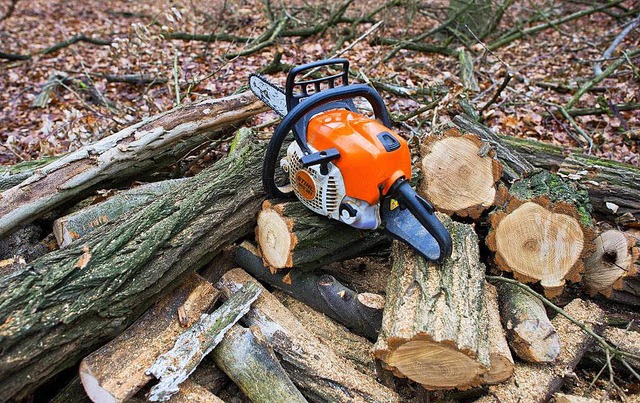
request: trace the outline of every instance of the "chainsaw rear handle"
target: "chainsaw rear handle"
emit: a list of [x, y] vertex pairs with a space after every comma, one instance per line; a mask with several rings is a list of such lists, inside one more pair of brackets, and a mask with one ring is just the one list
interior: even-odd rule
[[[363, 84], [356, 84], [329, 89], [312, 95], [290, 110], [276, 129], [268, 145], [263, 166], [263, 185], [269, 197], [287, 197], [291, 192], [285, 193], [280, 190], [275, 183], [274, 176], [280, 150], [288, 133], [293, 130], [297, 123], [306, 116], [318, 109], [333, 102], [348, 100], [357, 97], [363, 97], [372, 105], [376, 119], [380, 119], [384, 127], [391, 127], [391, 122], [387, 110], [381, 97], [375, 89]], [[305, 155], [311, 154], [306, 137], [306, 126], [301, 135], [294, 129], [294, 138]]]
[[399, 201], [401, 207], [407, 207], [422, 225], [433, 237], [439, 245], [440, 255], [434, 260], [439, 263], [452, 254], [452, 239], [450, 234], [434, 213], [434, 208], [423, 198], [419, 196], [411, 186], [408, 180], [402, 178], [394, 183], [388, 193], [387, 197], [391, 197]]

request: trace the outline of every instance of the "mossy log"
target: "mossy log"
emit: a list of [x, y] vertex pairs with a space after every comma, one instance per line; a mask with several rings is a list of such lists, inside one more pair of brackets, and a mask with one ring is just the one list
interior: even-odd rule
[[141, 185], [118, 193], [99, 203], [90, 205], [65, 216], [54, 220], [53, 231], [59, 246], [64, 247], [98, 227], [116, 219], [125, 213], [139, 207], [150, 203], [171, 190], [187, 179], [173, 179]]
[[257, 250], [251, 243], [244, 242], [236, 249], [235, 258], [236, 263], [250, 274], [273, 287], [283, 291], [336, 320], [356, 333], [373, 340], [377, 337], [381, 324], [384, 299], [381, 295], [366, 293], [357, 293], [341, 284], [332, 276], [324, 274], [320, 276], [310, 272], [304, 272], [294, 269], [286, 272], [271, 273], [257, 254]]
[[[347, 361], [341, 358], [324, 343], [314, 336], [274, 296], [264, 289], [261, 295], [248, 313], [242, 320], [246, 326], [258, 326], [268, 342], [279, 355], [283, 366], [294, 383], [309, 400], [319, 401], [389, 402], [397, 401], [398, 397], [394, 392], [358, 371]], [[237, 268], [225, 273], [216, 285], [226, 297], [238, 289], [253, 278], [241, 269]]]
[[585, 260], [585, 270], [583, 284], [587, 292], [592, 296], [599, 294], [611, 300], [632, 305], [640, 306], [640, 270], [638, 266], [638, 258], [640, 254], [640, 241], [632, 234], [616, 230], [609, 230], [602, 233], [595, 238], [595, 252]]
[[298, 201], [292, 201], [277, 203], [266, 201], [258, 216], [258, 225], [256, 229], [256, 236], [260, 253], [267, 264], [273, 271], [285, 268], [294, 268], [304, 270], [311, 270], [332, 262], [351, 257], [385, 242], [389, 242], [387, 237], [379, 231], [362, 231], [339, 222], [319, 215], [310, 210]]
[[583, 259], [593, 251], [593, 239], [595, 235], [592, 226], [588, 196], [574, 185], [554, 174], [543, 171], [529, 177], [518, 180], [509, 189], [509, 199], [505, 206], [492, 212], [490, 218], [491, 227], [487, 239], [488, 248], [495, 253], [495, 260], [500, 270], [513, 272], [515, 278], [523, 282], [540, 282], [548, 296], [553, 297], [563, 292], [566, 279], [575, 282], [580, 281], [583, 270]]
[[213, 358], [217, 366], [225, 372], [248, 398], [255, 402], [285, 402], [290, 403], [306, 402], [306, 400], [289, 378], [287, 374], [280, 364], [275, 354], [257, 327], [247, 328], [235, 324], [227, 333], [221, 342], [210, 354]]
[[172, 348], [158, 357], [145, 373], [152, 375], [160, 381], [151, 388], [148, 398], [151, 401], [164, 401], [179, 392], [179, 385], [187, 379], [206, 355], [210, 353], [220, 342], [228, 330], [245, 314], [249, 311], [251, 305], [258, 297], [262, 289], [254, 282], [247, 282], [241, 289], [234, 293], [218, 308], [210, 314], [202, 314], [197, 321], [177, 338]]
[[179, 335], [212, 307], [217, 298], [218, 293], [211, 284], [195, 274], [191, 274], [185, 280], [182, 285], [161, 299], [130, 327], [113, 340], [83, 359], [80, 365], [80, 378], [89, 397], [96, 401], [123, 402], [131, 397], [154, 377], [144, 373], [161, 354], [172, 348]]
[[[81, 358], [120, 333], [164, 293], [178, 285], [181, 276], [202, 266], [220, 251], [224, 245], [250, 233], [255, 224], [255, 214], [263, 199], [262, 185], [259, 178], [264, 154], [264, 145], [243, 141], [228, 156], [149, 205], [105, 225], [64, 249], [47, 254], [4, 278], [0, 289], [0, 401], [25, 396], [39, 384], [63, 369], [76, 363]], [[249, 136], [250, 132], [241, 130], [238, 136]]]
[[[540, 403], [549, 401], [562, 385], [567, 373], [572, 372], [584, 354], [593, 343], [594, 339], [562, 315], [559, 315], [552, 320], [553, 325], [557, 330], [562, 348], [558, 358], [551, 364], [541, 364], [520, 362], [516, 363], [512, 380], [498, 385], [490, 386], [488, 395], [476, 401], [480, 403], [497, 402], [525, 402]], [[565, 312], [569, 315], [592, 329], [598, 325], [604, 317], [604, 312], [596, 305], [590, 302], [576, 299], [564, 308]]]
[[485, 297], [487, 309], [488, 321], [488, 334], [490, 354], [490, 369], [484, 376], [484, 382], [487, 384], [497, 384], [505, 381], [513, 375], [514, 363], [513, 357], [509, 348], [501, 321], [498, 303], [498, 293], [495, 286], [485, 282]]
[[583, 155], [581, 150], [570, 150], [537, 141], [522, 139], [509, 136], [498, 135], [482, 125], [463, 115], [454, 117], [454, 123], [466, 131], [477, 134], [485, 141], [491, 142], [497, 152], [498, 157], [505, 168], [505, 172], [517, 172], [518, 176], [535, 174], [535, 168], [556, 172], [582, 185], [587, 189], [590, 201], [594, 210], [599, 216], [625, 224], [640, 225], [640, 168], [632, 165], [587, 155]]
[[373, 346], [372, 342], [347, 330], [344, 326], [295, 298], [288, 295], [280, 291], [276, 291], [272, 293], [311, 333], [330, 346], [333, 351], [339, 356], [353, 364], [358, 371], [373, 378], [376, 377], [374, 361], [371, 355], [371, 350]]
[[90, 145], [83, 147], [39, 168], [27, 179], [0, 194], [0, 236], [7, 234], [18, 226], [28, 223], [57, 207], [85, 194], [92, 188], [106, 181], [116, 181], [162, 166], [168, 155], [176, 156], [179, 151], [185, 152], [194, 148], [193, 138], [201, 142], [221, 134], [223, 129], [228, 129], [242, 120], [265, 110], [265, 105], [247, 92], [224, 98], [207, 100], [153, 116]]
[[450, 214], [455, 214], [462, 217], [470, 216], [476, 220], [483, 211], [493, 205], [498, 193], [496, 184], [499, 180], [502, 174], [501, 164], [495, 158], [495, 152], [488, 144], [484, 144], [476, 135], [469, 134], [465, 135], [453, 128], [446, 131], [443, 135], [427, 137], [424, 141], [421, 150], [421, 169], [423, 177], [419, 191], [437, 210]]
[[407, 246], [396, 241], [392, 248], [392, 273], [388, 283], [381, 332], [373, 350], [375, 357], [382, 361], [385, 368], [391, 370], [398, 376], [410, 378], [428, 389], [464, 389], [480, 385], [490, 366], [490, 350], [488, 336], [488, 321], [484, 288], [484, 278], [485, 266], [479, 262], [478, 238], [471, 225], [457, 223], [440, 213], [439, 217], [451, 234], [453, 241], [453, 254], [440, 265], [425, 260]]
[[518, 357], [526, 361], [535, 363], [552, 362], [558, 357], [561, 347], [559, 337], [556, 331], [548, 317], [544, 306], [540, 300], [515, 285], [500, 282], [498, 289], [500, 312], [503, 325], [507, 333], [509, 344]]

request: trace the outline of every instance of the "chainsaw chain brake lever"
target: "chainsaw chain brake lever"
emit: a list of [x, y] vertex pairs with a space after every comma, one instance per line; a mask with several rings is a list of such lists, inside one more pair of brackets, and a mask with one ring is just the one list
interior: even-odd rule
[[[407, 243], [428, 259], [440, 263], [446, 258], [450, 256], [452, 251], [452, 242], [451, 235], [437, 217], [433, 206], [417, 194], [406, 179], [402, 178], [395, 182], [382, 202], [382, 215], [386, 225], [386, 229], [395, 237]], [[397, 200], [398, 206], [393, 206], [394, 200]]]

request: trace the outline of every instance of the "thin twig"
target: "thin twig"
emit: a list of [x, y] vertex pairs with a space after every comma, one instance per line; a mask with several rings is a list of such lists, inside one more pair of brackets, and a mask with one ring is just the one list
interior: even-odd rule
[[624, 39], [640, 22], [640, 15], [639, 15], [627, 25], [627, 27], [620, 32], [605, 51], [601, 59], [595, 62], [593, 67], [594, 75], [598, 76], [603, 73], [601, 66], [601, 60], [609, 59], [614, 51]]

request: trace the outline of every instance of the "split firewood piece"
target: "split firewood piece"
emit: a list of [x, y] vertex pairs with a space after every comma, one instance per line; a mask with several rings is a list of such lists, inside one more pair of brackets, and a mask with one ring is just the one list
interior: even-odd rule
[[225, 372], [248, 398], [255, 402], [306, 402], [306, 400], [292, 382], [259, 329], [258, 327], [246, 328], [235, 324], [227, 333], [220, 343], [211, 353], [216, 365]]
[[613, 301], [636, 305], [640, 305], [640, 271], [637, 263], [640, 252], [638, 239], [633, 235], [617, 230], [607, 230], [595, 238], [595, 252], [585, 260], [585, 270], [583, 284], [587, 292], [592, 296], [600, 294]]
[[347, 330], [346, 328], [325, 315], [312, 308], [306, 304], [280, 291], [275, 291], [273, 294], [303, 325], [317, 337], [322, 340], [331, 347], [331, 349], [344, 359], [352, 363], [357, 370], [364, 374], [375, 378], [376, 376], [374, 361], [371, 355], [371, 350], [373, 346], [372, 342]]
[[265, 201], [259, 214], [256, 235], [260, 253], [268, 266], [274, 271], [285, 268], [293, 268], [307, 270], [318, 268], [326, 264], [355, 256], [364, 251], [384, 242], [388, 242], [388, 238], [379, 231], [362, 231], [315, 213], [310, 210], [298, 201], [284, 202], [275, 204], [271, 201]]
[[[247, 326], [258, 326], [269, 343], [281, 358], [282, 364], [292, 380], [309, 400], [320, 401], [390, 402], [399, 400], [394, 392], [358, 371], [347, 361], [341, 358], [324, 343], [310, 333], [306, 327], [268, 291], [264, 290], [242, 321]], [[216, 286], [222, 291], [225, 296], [229, 296], [247, 282], [252, 281], [252, 277], [238, 267], [224, 274]]]
[[[562, 348], [558, 357], [553, 363], [544, 364], [517, 362], [515, 366], [513, 379], [499, 385], [490, 386], [488, 395], [476, 401], [481, 403], [494, 402], [547, 402], [560, 389], [566, 376], [572, 372], [584, 354], [593, 343], [594, 339], [565, 317], [559, 314], [551, 321], [559, 335]], [[576, 299], [569, 304], [564, 309], [569, 316], [591, 328], [597, 327], [604, 317], [604, 313], [596, 304], [586, 301]]]
[[179, 336], [172, 349], [158, 357], [154, 364], [145, 372], [159, 379], [158, 383], [152, 387], [148, 398], [152, 401], [164, 401], [179, 391], [179, 386], [196, 368], [202, 359], [218, 345], [228, 330], [245, 314], [249, 311], [251, 305], [259, 296], [261, 289], [256, 282], [247, 282], [243, 287], [228, 298], [226, 302], [211, 314], [203, 314], [198, 321], [185, 332]]
[[484, 210], [493, 205], [498, 195], [497, 184], [502, 174], [502, 168], [500, 163], [495, 157], [495, 153], [488, 143], [483, 143], [476, 135], [470, 134], [463, 135], [458, 129], [448, 129], [443, 135], [427, 137], [421, 149], [422, 162], [420, 166], [424, 178], [419, 189], [422, 195], [439, 211], [464, 217], [468, 216], [477, 219]]
[[544, 171], [530, 177], [514, 182], [509, 191], [511, 197], [505, 207], [491, 213], [491, 226], [486, 245], [495, 253], [495, 260], [500, 270], [513, 272], [515, 278], [523, 282], [540, 282], [547, 296], [552, 297], [562, 293], [566, 280], [576, 282], [580, 281], [583, 268], [583, 259], [593, 251], [593, 232], [587, 193], [554, 174]]
[[490, 350], [488, 336], [488, 322], [484, 291], [484, 280], [485, 266], [479, 262], [478, 238], [471, 225], [456, 223], [443, 214], [438, 214], [440, 219], [451, 234], [453, 242], [453, 254], [440, 265], [425, 260], [403, 243], [394, 242], [392, 249], [392, 272], [388, 283], [381, 332], [373, 350], [375, 357], [398, 376], [410, 378], [428, 389], [464, 389], [480, 385], [484, 382], [483, 377], [490, 367]]
[[341, 284], [332, 276], [327, 274], [319, 276], [313, 273], [296, 270], [282, 271], [275, 273], [270, 272], [258, 255], [255, 246], [248, 242], [243, 242], [237, 249], [235, 255], [236, 263], [258, 279], [298, 299], [341, 323], [356, 333], [373, 340], [377, 338], [382, 320], [382, 311], [384, 303], [384, 298], [378, 294], [364, 293], [357, 293]]
[[484, 376], [485, 383], [490, 384], [497, 384], [505, 381], [513, 375], [514, 361], [506, 339], [505, 332], [501, 322], [498, 304], [498, 293], [495, 286], [485, 282], [485, 292], [486, 306], [488, 318], [488, 333], [490, 353], [490, 369]]
[[561, 347], [559, 337], [549, 318], [542, 302], [537, 298], [515, 285], [506, 283], [501, 283], [497, 285], [500, 305], [500, 313], [503, 325], [506, 330], [509, 344], [514, 352], [523, 360], [536, 363], [551, 362], [558, 357]]
[[124, 332], [110, 342], [83, 359], [80, 365], [80, 378], [89, 397], [94, 401], [115, 402], [122, 402], [135, 395], [152, 377], [144, 373], [153, 364], [159, 355], [171, 348], [180, 334], [212, 306], [217, 298], [218, 293], [211, 284], [195, 274], [190, 274], [183, 284], [158, 302]]
[[97, 204], [88, 206], [54, 221], [53, 228], [54, 233], [59, 246], [63, 247], [90, 232], [94, 229], [116, 219], [125, 213], [143, 205], [149, 204], [160, 196], [175, 188], [178, 184], [184, 182], [186, 179], [174, 179], [142, 185], [116, 194]]

